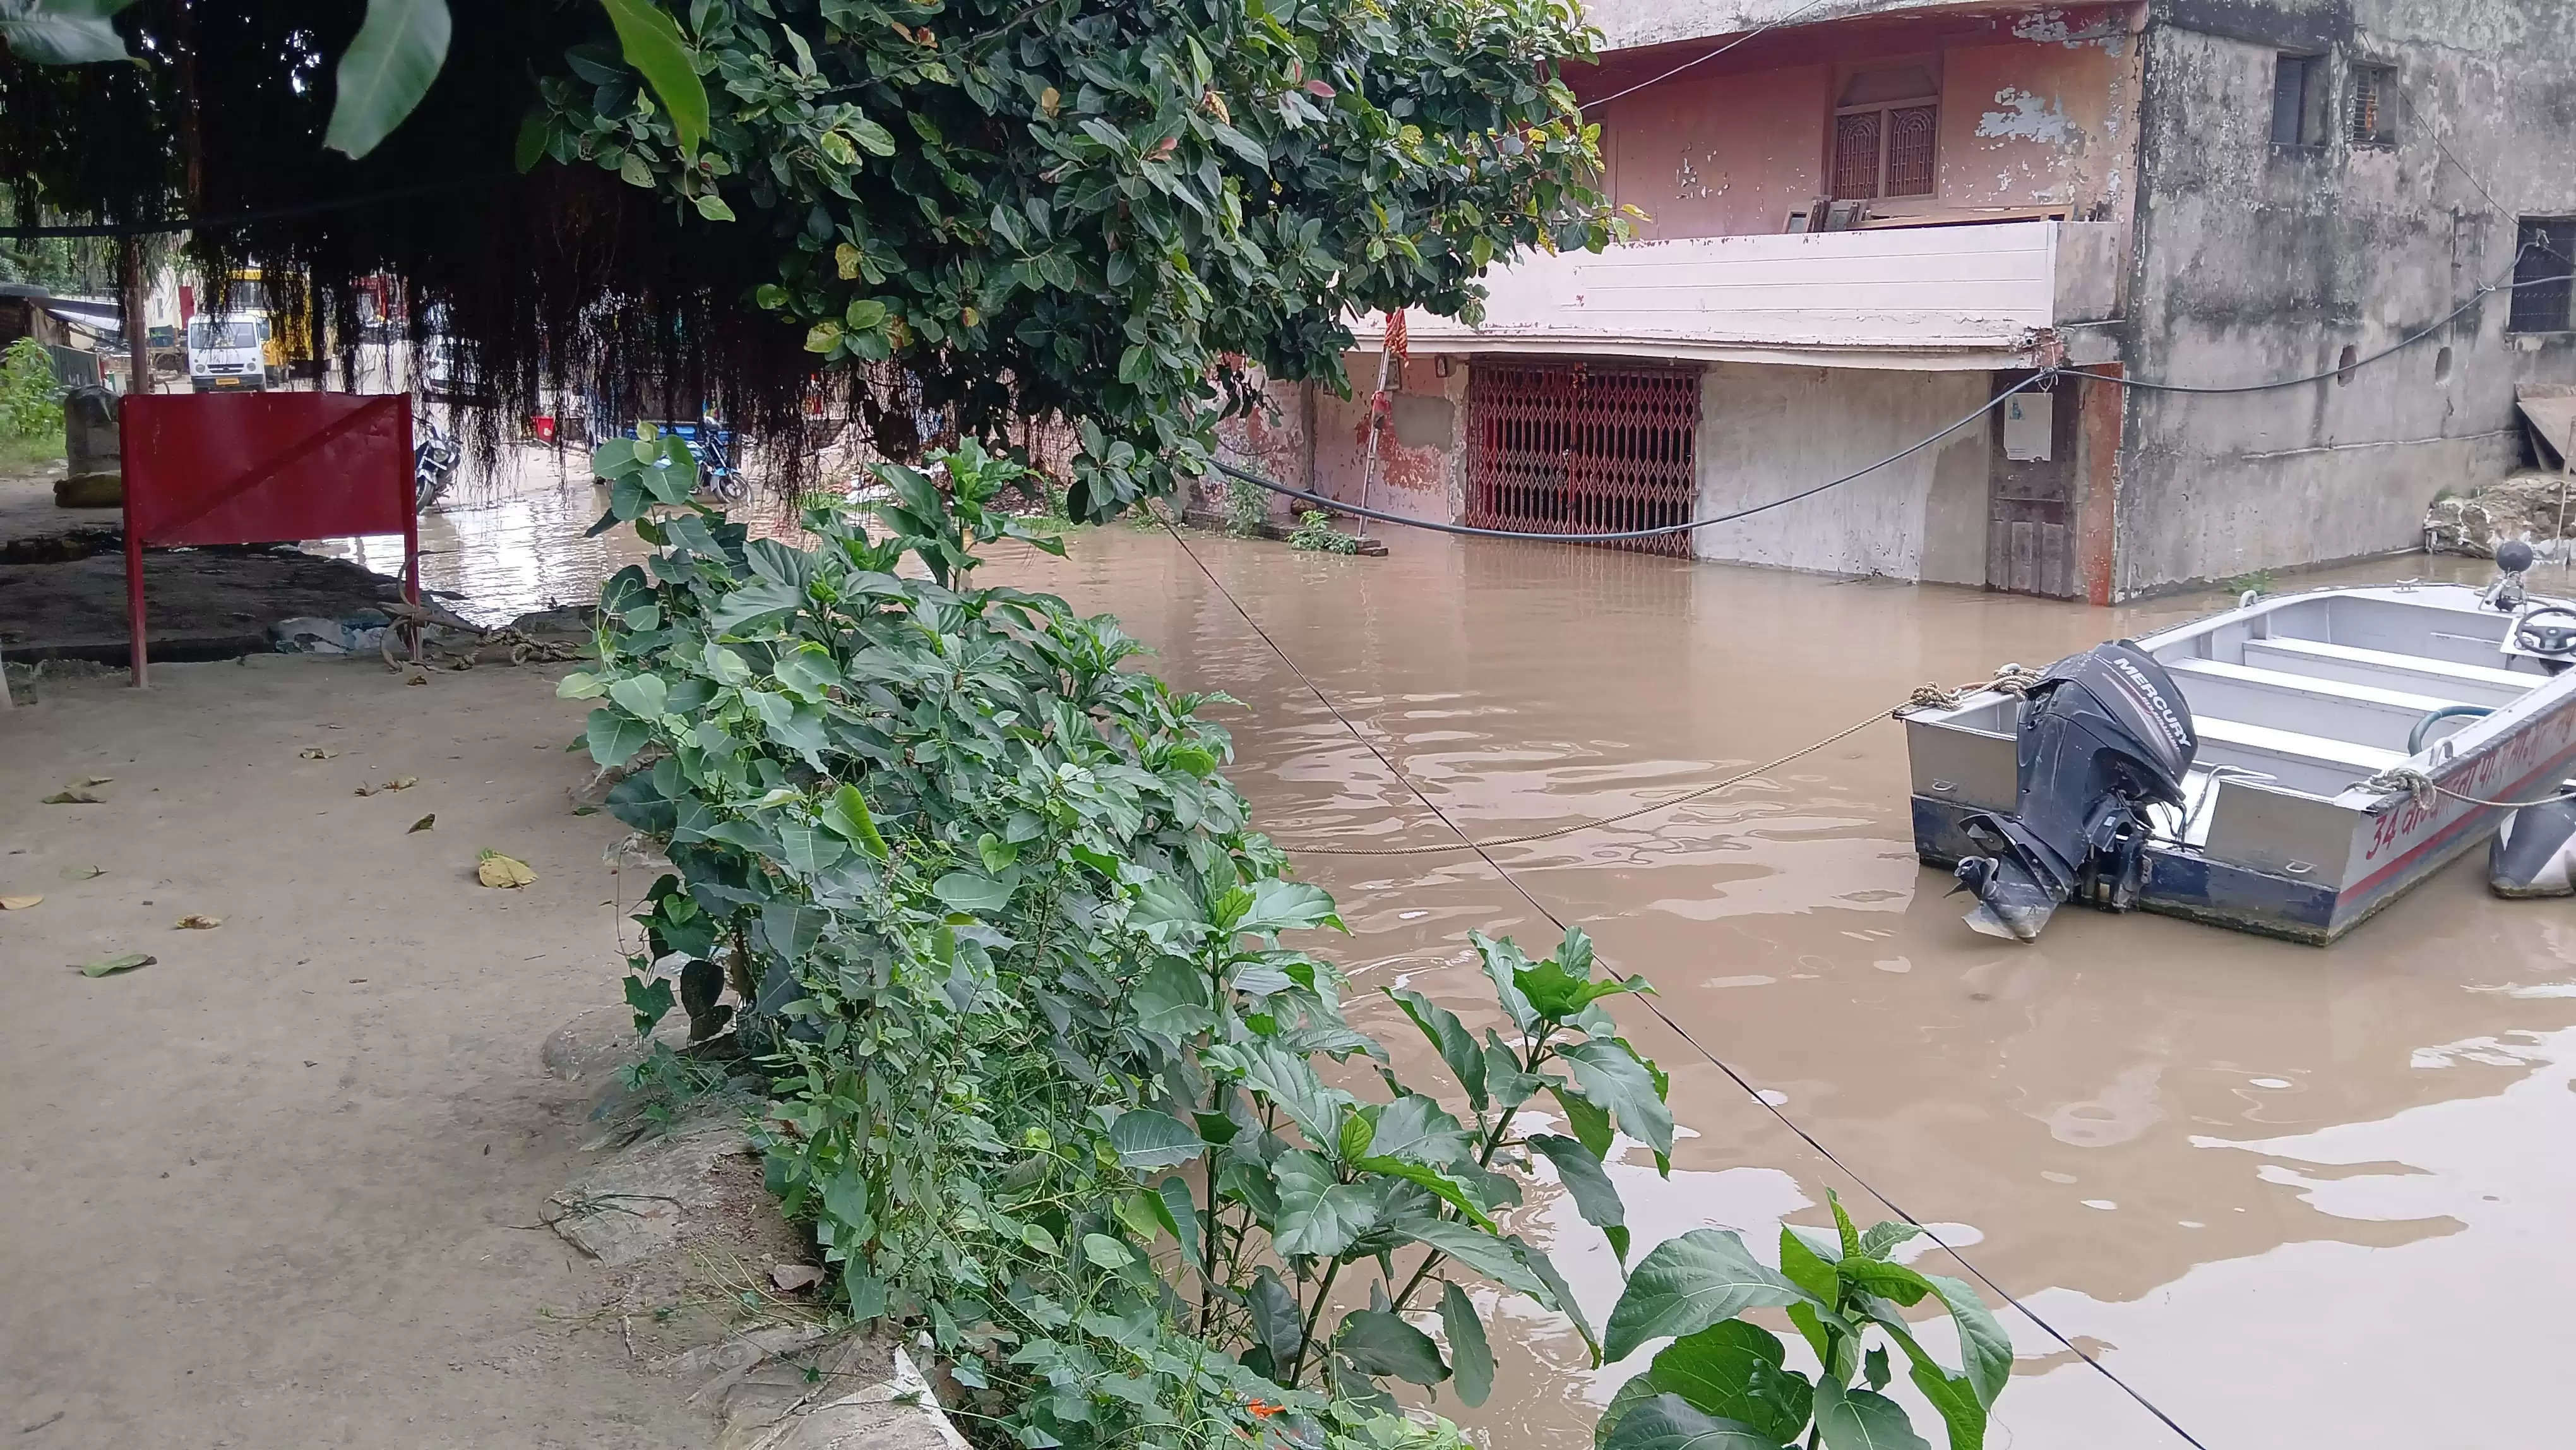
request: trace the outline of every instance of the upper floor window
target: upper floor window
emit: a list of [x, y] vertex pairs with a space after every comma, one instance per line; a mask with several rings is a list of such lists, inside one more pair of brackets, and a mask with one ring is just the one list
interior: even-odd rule
[[2509, 330], [2518, 333], [2558, 332], [2576, 329], [2576, 319], [2571, 319], [2571, 302], [2576, 296], [2576, 219], [2527, 217], [2520, 222]]
[[1833, 136], [1832, 196], [1839, 200], [1934, 196], [1937, 184], [1938, 83], [1928, 67], [1917, 65], [1858, 73], [1847, 84], [1837, 107]]
[[2276, 59], [2271, 138], [2273, 146], [2285, 148], [2317, 147], [2326, 144], [2329, 85], [2326, 56], [2280, 54]]
[[2354, 65], [2350, 72], [2347, 136], [2352, 144], [2362, 146], [2392, 146], [2395, 142], [2395, 110], [2399, 103], [2396, 69], [2379, 65]]

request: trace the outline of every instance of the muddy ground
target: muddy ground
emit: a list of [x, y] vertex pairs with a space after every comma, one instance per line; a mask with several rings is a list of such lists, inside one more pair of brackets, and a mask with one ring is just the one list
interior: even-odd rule
[[[565, 788], [588, 775], [584, 758], [562, 752], [583, 712], [552, 697], [551, 670], [488, 667], [410, 687], [375, 663], [263, 656], [242, 664], [170, 665], [138, 694], [117, 675], [43, 682], [0, 725], [0, 895], [42, 895], [41, 904], [0, 914], [9, 1001], [0, 1036], [0, 1433], [12, 1446], [705, 1446], [714, 1421], [648, 1366], [730, 1322], [719, 1303], [790, 1249], [749, 1159], [729, 1169], [734, 1227], [687, 1254], [628, 1271], [591, 1263], [546, 1228], [567, 1182], [588, 1165], [597, 1069], [568, 1081], [541, 1062], [548, 1037], [578, 1017], [588, 1038], [622, 1033], [618, 902], [649, 883], [613, 875], [600, 856], [623, 833], [605, 816], [575, 817]], [[520, 892], [480, 888], [471, 871], [483, 846], [526, 859], [538, 880]], [[121, 975], [86, 979], [71, 965], [134, 951], [159, 960]], [[39, 799], [95, 775], [100, 804], [44, 805]], [[174, 927], [192, 913], [221, 918], [211, 931]], [[413, 788], [354, 795], [405, 774]]]

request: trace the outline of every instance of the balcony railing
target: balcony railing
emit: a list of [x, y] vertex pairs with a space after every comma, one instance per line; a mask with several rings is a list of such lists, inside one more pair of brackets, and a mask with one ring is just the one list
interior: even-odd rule
[[[1614, 355], [1719, 361], [1807, 361], [1824, 365], [1959, 368], [2010, 366], [2030, 359], [2047, 330], [2114, 316], [2118, 274], [2117, 228], [2104, 224], [2016, 221], [1804, 234], [1730, 236], [1641, 243], [1598, 253], [1535, 254], [1489, 274], [1486, 316], [1477, 328], [1416, 311], [1407, 316], [1412, 347], [1429, 351]], [[1375, 315], [1354, 326], [1363, 346], [1376, 346], [1384, 321]]]

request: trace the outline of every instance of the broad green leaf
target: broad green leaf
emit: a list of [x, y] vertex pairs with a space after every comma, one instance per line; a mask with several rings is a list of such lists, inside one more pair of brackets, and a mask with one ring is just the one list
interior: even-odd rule
[[36, 0], [32, 2], [0, 6], [0, 37], [19, 60], [39, 65], [72, 65], [132, 59], [129, 51], [109, 20], [132, 0]]
[[839, 860], [848, 850], [842, 842], [814, 827], [784, 823], [775, 830], [780, 849], [778, 859], [799, 877], [810, 880]]
[[1515, 981], [1535, 1011], [1549, 1020], [1562, 1021], [1572, 1018], [1597, 999], [1609, 996], [1651, 990], [1642, 976], [1622, 980], [1588, 981], [1572, 976], [1552, 960], [1517, 974]]
[[1890, 1300], [1901, 1306], [1910, 1307], [1935, 1291], [1926, 1277], [1909, 1268], [1891, 1263], [1847, 1256], [1838, 1267], [1843, 1279], [1870, 1293]]
[[1528, 1296], [1546, 1307], [1564, 1309], [1571, 1299], [1561, 1302], [1559, 1293], [1539, 1267], [1548, 1263], [1545, 1256], [1515, 1238], [1501, 1238], [1490, 1232], [1454, 1220], [1406, 1217], [1395, 1225], [1418, 1242], [1447, 1255], [1504, 1287]]
[[1290, 1150], [1271, 1166], [1279, 1187], [1279, 1221], [1273, 1244], [1281, 1255], [1331, 1257], [1339, 1256], [1377, 1221], [1377, 1201], [1361, 1186], [1336, 1183], [1330, 1163], [1307, 1150]]
[[889, 849], [877, 827], [863, 795], [855, 785], [842, 784], [829, 798], [819, 813], [822, 824], [828, 829], [859, 846], [880, 861], [889, 859]]
[[1496, 941], [1486, 938], [1481, 932], [1470, 932], [1470, 943], [1478, 952], [1507, 1017], [1519, 1031], [1527, 1035], [1538, 1023], [1537, 1013], [1517, 984], [1517, 974], [1529, 968], [1528, 959], [1509, 938]]
[[806, 601], [802, 590], [783, 582], [758, 580], [729, 592], [709, 614], [709, 625], [719, 635], [742, 636], [753, 622], [802, 608]]
[[1932, 1450], [1928, 1443], [1913, 1429], [1902, 1407], [1892, 1400], [1867, 1389], [1846, 1389], [1829, 1377], [1817, 1384], [1815, 1396], [1815, 1425], [1827, 1450]]
[[1308, 929], [1325, 926], [1346, 930], [1333, 908], [1331, 896], [1318, 886], [1268, 877], [1252, 885], [1250, 909], [1234, 925], [1235, 932], [1271, 936], [1283, 930]]
[[1602, 1160], [1579, 1141], [1559, 1135], [1545, 1134], [1531, 1136], [1527, 1141], [1550, 1161], [1585, 1222], [1607, 1229], [1624, 1227], [1624, 1204], [1616, 1188], [1608, 1176]]
[[1382, 1156], [1363, 1156], [1352, 1160], [1351, 1166], [1362, 1171], [1390, 1176], [1418, 1184], [1460, 1211], [1470, 1223], [1490, 1231], [1496, 1228], [1495, 1223], [1476, 1200], [1469, 1184], [1457, 1174], [1442, 1169]]
[[1194, 1160], [1205, 1151], [1206, 1145], [1194, 1130], [1162, 1112], [1148, 1108], [1128, 1111], [1110, 1125], [1110, 1140], [1123, 1166], [1137, 1170], [1169, 1167]]
[[1912, 1334], [1909, 1324], [1889, 1306], [1873, 1303], [1868, 1305], [1868, 1314], [1895, 1341], [1909, 1360], [1909, 1377], [1944, 1421], [1951, 1450], [1982, 1450], [1989, 1422], [1988, 1405], [1965, 1374], [1948, 1370], [1931, 1357]]
[[671, 982], [668, 978], [656, 977], [648, 979], [629, 974], [624, 980], [624, 996], [634, 1015], [633, 1022], [638, 1038], [649, 1037], [654, 1029], [673, 1007], [676, 1000]]
[[1483, 1052], [1456, 1014], [1411, 989], [1400, 989], [1390, 993], [1440, 1054], [1443, 1060], [1466, 1091], [1470, 1105], [1481, 1112], [1487, 1105], [1486, 1064]]
[[829, 691], [842, 683], [841, 670], [829, 652], [818, 645], [808, 643], [781, 654], [773, 673], [781, 688], [808, 702], [821, 702]]
[[1959, 1332], [1966, 1373], [1983, 1405], [1990, 1407], [2009, 1380], [2014, 1356], [2010, 1339], [1972, 1287], [1961, 1279], [1927, 1274], [1923, 1276], [1950, 1311]]
[[694, 67], [692, 53], [676, 22], [648, 0], [600, 0], [617, 32], [624, 58], [644, 79], [670, 117], [683, 155], [693, 155], [709, 124], [709, 103], [705, 88]]
[[1820, 1302], [1830, 1304], [1837, 1301], [1839, 1280], [1834, 1262], [1819, 1251], [1792, 1225], [1782, 1224], [1780, 1236], [1780, 1261], [1782, 1274]]
[[413, 111], [442, 69], [451, 37], [451, 18], [445, 0], [368, 0], [365, 20], [337, 65], [334, 104], [324, 144], [353, 158], [364, 157]]
[[1568, 1125], [1578, 1142], [1598, 1159], [1606, 1162], [1616, 1140], [1609, 1113], [1570, 1088], [1551, 1083], [1548, 1090], [1568, 1120]]
[[1862, 1234], [1860, 1256], [1871, 1258], [1884, 1259], [1894, 1250], [1925, 1231], [1912, 1223], [1891, 1220], [1878, 1223]]
[[559, 699], [582, 699], [597, 698], [606, 693], [606, 687], [596, 676], [586, 672], [575, 671], [568, 674], [558, 683], [556, 694]]
[[1835, 1223], [1841, 1256], [1847, 1259], [1859, 1256], [1862, 1250], [1861, 1236], [1849, 1215], [1840, 1202], [1838, 1191], [1827, 1188], [1828, 1205]]
[[603, 708], [592, 711], [588, 719], [586, 739], [591, 756], [601, 766], [622, 766], [652, 739], [652, 729], [642, 722]]
[[1752, 1307], [1794, 1305], [1808, 1296], [1796, 1284], [1752, 1258], [1735, 1232], [1700, 1228], [1658, 1244], [1636, 1267], [1606, 1325], [1602, 1348], [1610, 1360], [1621, 1360], [1651, 1338], [1689, 1335]]
[[1433, 1339], [1390, 1310], [1368, 1309], [1355, 1311], [1344, 1317], [1333, 1347], [1358, 1372], [1373, 1377], [1391, 1376], [1418, 1385], [1431, 1386], [1450, 1376]]
[[667, 698], [667, 685], [658, 675], [646, 673], [626, 677], [615, 682], [608, 689], [608, 697], [623, 709], [645, 721], [657, 720], [662, 716]]
[[1657, 1389], [1676, 1394], [1706, 1414], [1746, 1425], [1777, 1442], [1792, 1441], [1809, 1425], [1813, 1385], [1803, 1377], [1785, 1370], [1785, 1349], [1776, 1335], [1742, 1320], [1730, 1319], [1674, 1341], [1654, 1357], [1649, 1373]]
[[1267, 1042], [1230, 1044], [1207, 1055], [1211, 1064], [1233, 1066], [1245, 1086], [1273, 1101], [1290, 1116], [1311, 1143], [1320, 1146], [1336, 1144], [1341, 1110], [1352, 1101], [1349, 1093], [1323, 1085], [1313, 1065], [1304, 1058]]
[[1081, 1241], [1084, 1260], [1104, 1269], [1115, 1270], [1127, 1267], [1136, 1262], [1136, 1256], [1128, 1246], [1109, 1236], [1095, 1232], [1085, 1234]]
[[1483, 1324], [1470, 1298], [1458, 1284], [1444, 1282], [1440, 1310], [1456, 1392], [1464, 1404], [1471, 1408], [1481, 1406], [1490, 1394], [1495, 1366]]
[[1707, 1416], [1673, 1393], [1661, 1393], [1623, 1413], [1602, 1443], [1602, 1450], [1781, 1450], [1781, 1444], [1744, 1425]]
[[1281, 1279], [1275, 1269], [1265, 1264], [1258, 1268], [1245, 1296], [1256, 1338], [1271, 1354], [1275, 1363], [1284, 1365], [1297, 1355], [1303, 1339], [1303, 1325], [1296, 1296]]
[[1217, 1025], [1218, 1018], [1209, 999], [1207, 979], [1190, 963], [1177, 958], [1159, 958], [1129, 991], [1128, 1002], [1138, 1029], [1180, 1042]]
[[1585, 1098], [1615, 1115], [1620, 1129], [1649, 1146], [1658, 1155], [1669, 1155], [1673, 1140], [1673, 1120], [1652, 1073], [1623, 1043], [1595, 1038], [1566, 1049], [1564, 1055]]
[[932, 892], [939, 900], [957, 910], [982, 914], [998, 913], [1007, 906], [1013, 891], [1011, 885], [974, 873], [958, 871], [944, 874], [932, 885]]
[[1606, 1450], [1612, 1433], [1627, 1413], [1664, 1392], [1656, 1387], [1650, 1374], [1641, 1372], [1632, 1376], [1619, 1387], [1595, 1424], [1593, 1438], [1594, 1450]]
[[1365, 1150], [1366, 1154], [1435, 1167], [1454, 1165], [1467, 1157], [1471, 1147], [1463, 1127], [1431, 1098], [1417, 1094], [1406, 1094], [1375, 1113], [1374, 1134]]

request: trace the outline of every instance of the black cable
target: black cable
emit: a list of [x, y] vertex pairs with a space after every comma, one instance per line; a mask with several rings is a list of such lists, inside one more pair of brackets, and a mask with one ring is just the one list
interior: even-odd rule
[[2004, 399], [2044, 381], [2051, 375], [2044, 371], [2014, 384], [1951, 424], [1896, 453], [1853, 472], [1790, 495], [1729, 513], [1649, 528], [1581, 533], [1535, 533], [1433, 522], [1365, 508], [1276, 482], [1213, 458], [1210, 465], [1223, 474], [1278, 494], [1318, 504], [1335, 511], [1447, 534], [1547, 542], [1600, 542], [1647, 538], [1686, 532], [1739, 520], [1793, 503], [1868, 475], [1910, 457], [1978, 419]]
[[[2164, 1411], [1990, 1277], [1970, 1259], [1847, 1164], [1666, 1013], [1651, 994], [1638, 994], [1637, 999], [1688, 1045], [1826, 1161], [1862, 1187], [1938, 1247], [1948, 1253], [1989, 1289], [2111, 1382], [2196, 1450], [2208, 1449]], [[1197, 554], [1167, 518], [1157, 520], [1224, 599], [1297, 679], [1381, 765], [1447, 828], [1469, 846], [1502, 881], [1563, 934], [1568, 925], [1539, 900], [1452, 819], [1322, 691]]]
[[180, 218], [156, 222], [61, 226], [0, 226], [0, 239], [35, 239], [125, 237], [227, 229], [238, 226], [355, 208], [381, 202], [462, 189], [507, 179], [517, 173], [504, 172], [389, 189], [323, 201], [252, 210], [209, 217]]

